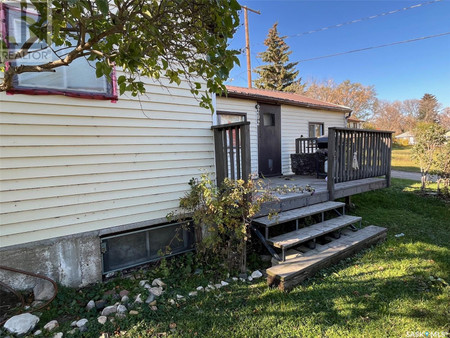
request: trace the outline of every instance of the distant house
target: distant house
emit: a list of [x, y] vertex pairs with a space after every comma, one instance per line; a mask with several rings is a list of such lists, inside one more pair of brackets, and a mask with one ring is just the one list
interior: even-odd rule
[[351, 116], [347, 118], [347, 127], [349, 128], [362, 129], [364, 121], [355, 117]]
[[395, 139], [403, 144], [412, 145], [416, 142], [415, 141], [413, 133], [410, 131], [408, 131], [396, 136], [395, 135]]

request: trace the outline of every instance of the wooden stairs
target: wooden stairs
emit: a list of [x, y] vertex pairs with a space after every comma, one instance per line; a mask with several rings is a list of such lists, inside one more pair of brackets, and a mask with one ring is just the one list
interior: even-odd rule
[[[361, 217], [345, 215], [345, 203], [332, 201], [322, 202], [296, 209], [284, 211], [273, 217], [265, 216], [254, 219], [252, 223], [254, 228], [261, 239], [275, 255], [278, 259], [272, 259], [273, 266], [266, 271], [268, 275], [267, 280], [269, 285], [276, 285], [283, 290], [289, 290], [319, 270], [332, 264], [384, 239], [386, 235], [387, 229], [376, 226], [369, 226], [361, 229]], [[354, 225], [359, 223], [359, 229]], [[263, 236], [259, 230], [263, 232]]]

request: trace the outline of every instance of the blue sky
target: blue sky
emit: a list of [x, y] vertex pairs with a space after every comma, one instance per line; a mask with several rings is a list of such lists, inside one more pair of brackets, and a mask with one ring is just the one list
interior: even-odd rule
[[[338, 82], [348, 79], [353, 82], [359, 82], [365, 85], [374, 85], [379, 99], [393, 100], [420, 99], [424, 93], [434, 94], [442, 105], [450, 107], [450, 34], [440, 37], [317, 60], [299, 63], [300, 76], [305, 80], [312, 78], [320, 80], [332, 78]], [[348, 25], [298, 37], [289, 37], [285, 40], [292, 50], [291, 62], [341, 52], [443, 33], [450, 32], [450, 0], [444, 0], [411, 9]], [[265, 1], [241, 0], [240, 4], [261, 11], [261, 15], [249, 12], [249, 23], [252, 61], [252, 69], [263, 63], [255, 56], [266, 49], [263, 42], [270, 27], [277, 21], [280, 35], [292, 36], [300, 33], [428, 2], [430, 0], [414, 1], [380, 1], [376, 0], [330, 1], [297, 1], [269, 0]], [[243, 53], [240, 57], [241, 67], [234, 68], [227, 83], [238, 86], [247, 86], [246, 59]], [[240, 49], [245, 47], [244, 17], [241, 12], [241, 25], [230, 43], [231, 48]], [[256, 73], [251, 78], [256, 79]]]

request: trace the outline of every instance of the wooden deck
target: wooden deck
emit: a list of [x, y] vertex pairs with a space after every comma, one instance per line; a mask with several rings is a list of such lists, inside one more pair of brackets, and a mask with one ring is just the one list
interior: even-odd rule
[[[307, 176], [291, 175], [289, 176], [284, 176], [265, 178], [264, 183], [267, 188], [286, 187], [290, 188], [301, 187], [305, 188], [308, 185], [314, 188], [314, 193], [304, 191], [303, 193], [299, 192], [287, 193], [276, 193], [277, 200], [265, 204], [262, 208], [258, 216], [262, 216], [267, 215], [271, 212], [276, 211], [283, 211], [290, 210], [314, 204], [325, 202], [330, 200], [326, 179], [318, 179], [314, 176]], [[385, 178], [368, 178], [344, 182], [335, 184], [335, 188], [334, 195], [336, 199], [387, 187], [387, 182]]]

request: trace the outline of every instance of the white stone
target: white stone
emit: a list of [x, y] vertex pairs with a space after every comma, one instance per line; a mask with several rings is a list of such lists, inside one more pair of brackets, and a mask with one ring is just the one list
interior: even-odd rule
[[143, 286], [149, 282], [150, 281], [146, 280], [142, 280], [139, 282], [139, 286], [141, 287], [145, 287]]
[[115, 305], [111, 305], [113, 306], [108, 306], [104, 308], [101, 314], [103, 316], [107, 316], [117, 312], [117, 306]]
[[40, 330], [38, 330], [34, 332], [34, 336], [37, 336], [42, 334], [42, 331]]
[[49, 322], [43, 327], [46, 330], [51, 331], [59, 326], [59, 324], [57, 320], [53, 320]]
[[236, 281], [240, 280], [236, 277], [232, 277], [232, 280], [236, 282]]
[[263, 275], [259, 270], [255, 270], [251, 275], [252, 278], [255, 279], [261, 278]]
[[41, 301], [47, 301], [51, 299], [54, 295], [55, 293], [55, 289], [52, 283], [48, 281], [44, 280], [38, 282], [34, 288], [33, 287], [34, 300]]
[[177, 303], [172, 299], [169, 299], [168, 302], [169, 304], [174, 305]]
[[245, 282], [246, 280], [247, 279], [241, 278], [239, 278], [241, 282]]
[[217, 289], [218, 289], [222, 288], [222, 284], [216, 284], [213, 286]]
[[190, 293], [189, 291], [189, 296], [192, 297], [198, 296], [196, 295], [198, 294], [197, 291], [191, 291]]
[[210, 285], [206, 286], [212, 290], [216, 289], [215, 288], [214, 285], [208, 284]]
[[146, 300], [145, 303], [149, 304], [150, 303], [154, 301], [155, 299], [155, 295], [151, 293], [150, 294]]
[[23, 335], [33, 330], [36, 325], [39, 321], [39, 317], [36, 316], [29, 313], [26, 313], [11, 317], [4, 325], [4, 328], [10, 333], [19, 335]]
[[253, 281], [253, 277], [252, 276], [248, 276], [248, 281]]
[[128, 313], [131, 315], [138, 315], [139, 313], [139, 312], [135, 310], [132, 310]]
[[138, 294], [136, 297], [134, 302], [137, 303], [143, 303], [143, 301], [141, 297], [141, 294]]
[[147, 283], [144, 285], [144, 288], [149, 289], [151, 288], [151, 285]]
[[229, 283], [225, 281], [221, 281], [221, 285], [224, 286], [228, 286], [229, 284]]
[[83, 318], [83, 319], [78, 320], [76, 324], [78, 328], [80, 328], [88, 323], [88, 319]]
[[105, 316], [99, 316], [97, 319], [98, 323], [102, 324], [102, 325], [106, 323], [107, 319], [107, 317]]
[[117, 307], [117, 311], [119, 314], [123, 314], [127, 312], [127, 310], [126, 306], [122, 305], [118, 305]]
[[94, 300], [90, 300], [87, 304], [86, 306], [86, 310], [89, 311], [94, 308], [95, 308], [95, 302]]
[[53, 337], [54, 338], [62, 338], [63, 337], [63, 333], [61, 332], [56, 333]]
[[166, 287], [166, 284], [159, 278], [157, 278], [153, 280], [152, 285], [153, 286], [158, 286], [164, 288]]
[[129, 297], [126, 295], [125, 295], [121, 298], [121, 302], [124, 303], [128, 303], [129, 301]]
[[184, 296], [178, 294], [177, 293], [176, 298], [180, 300], [185, 298], [184, 297]]
[[204, 287], [202, 286], [200, 286], [195, 289], [198, 291], [204, 291]]
[[72, 327], [76, 327], [77, 325], [77, 321], [73, 321], [70, 326]]
[[162, 296], [160, 295], [164, 292], [163, 291], [162, 287], [151, 287], [149, 290], [150, 292], [156, 296]]

